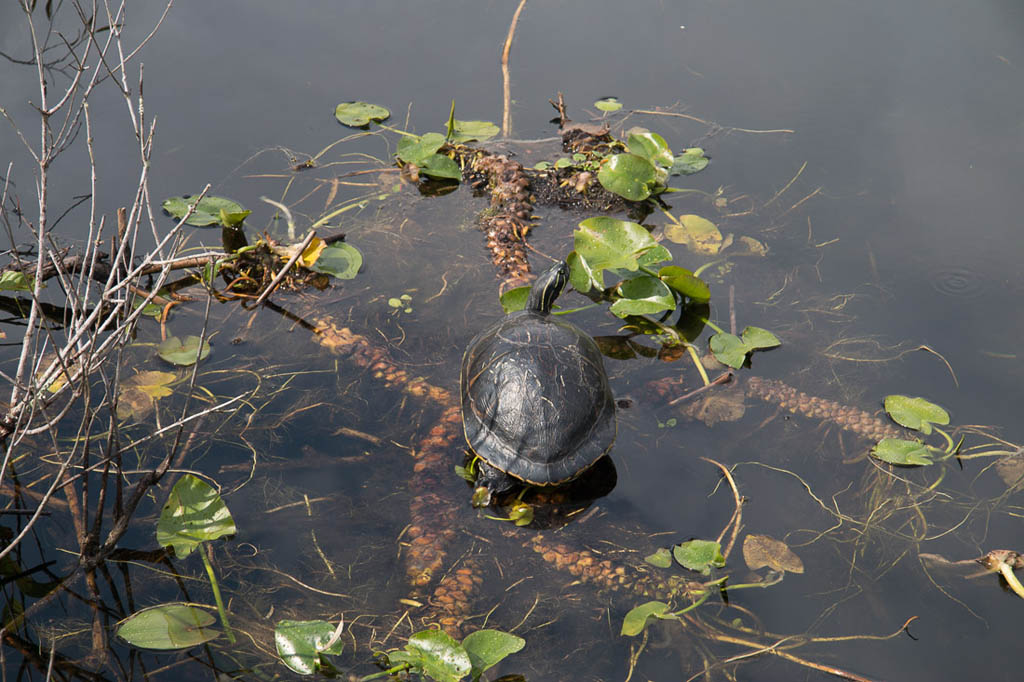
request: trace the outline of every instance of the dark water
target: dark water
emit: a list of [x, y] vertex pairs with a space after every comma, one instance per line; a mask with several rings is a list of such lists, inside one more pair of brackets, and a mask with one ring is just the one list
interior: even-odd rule
[[[708, 170], [677, 185], [750, 198], [751, 216], [717, 216], [707, 203], [673, 198], [674, 212], [707, 214], [726, 231], [758, 238], [771, 248], [767, 259], [738, 259], [730, 272], [712, 277], [714, 317], [727, 321], [727, 287], [736, 286], [738, 321], [775, 330], [785, 342], [781, 349], [755, 357], [753, 372], [874, 411], [889, 392], [924, 395], [948, 407], [956, 424], [990, 424], [1018, 443], [1021, 311], [1019, 180], [1024, 174], [1023, 6], [1012, 2], [786, 3], [529, 3], [520, 20], [512, 57], [513, 137], [531, 139], [554, 135], [548, 98], [562, 90], [574, 118], [585, 119], [595, 99], [614, 94], [629, 108], [669, 107], [718, 124], [634, 115], [628, 121], [661, 132], [675, 149], [700, 143], [714, 159]], [[644, 399], [644, 381], [681, 371], [656, 361], [607, 361], [616, 393], [636, 401], [622, 416], [615, 450], [619, 484], [587, 522], [566, 532], [597, 546], [624, 545], [642, 552], [690, 538], [717, 536], [733, 509], [707, 456], [731, 465], [745, 497], [744, 531], [786, 539], [808, 569], [771, 589], [733, 593], [731, 601], [758, 617], [767, 642], [802, 634], [826, 637], [892, 633], [913, 615], [912, 638], [816, 644], [793, 650], [799, 656], [878, 679], [1017, 679], [1013, 658], [1019, 602], [991, 577], [971, 581], [922, 571], [918, 551], [964, 560], [997, 548], [1018, 549], [1019, 515], [972, 510], [972, 499], [1000, 495], [1000, 482], [976, 460], [948, 470], [941, 489], [953, 497], [925, 504], [926, 528], [900, 514], [863, 528], [873, 467], [864, 461], [843, 465], [866, 446], [799, 418], [786, 419], [757, 404], [736, 424], [658, 426], [677, 414]], [[439, 131], [454, 98], [459, 118], [500, 121], [500, 51], [514, 3], [176, 3], [145, 52], [146, 109], [159, 120], [150, 188], [155, 198], [198, 191], [205, 182], [255, 211], [247, 226], [281, 235], [260, 195], [281, 199], [293, 154], [314, 154], [347, 133], [331, 116], [337, 102], [358, 99], [391, 107], [393, 125]], [[408, 521], [408, 450], [437, 414], [394, 395], [310, 343], [308, 333], [266, 313], [246, 333], [247, 316], [226, 309], [208, 380], [221, 396], [252, 385], [228, 371], [249, 366], [269, 385], [287, 385], [266, 401], [257, 424], [213, 440], [190, 465], [224, 484], [240, 530], [221, 567], [240, 623], [262, 636], [280, 615], [353, 619], [357, 650], [341, 663], [366, 673], [370, 640], [389, 628], [406, 589], [394, 540]], [[498, 315], [494, 279], [472, 221], [484, 203], [465, 192], [423, 201], [406, 190], [392, 201], [339, 220], [366, 258], [361, 276], [323, 297], [323, 310], [391, 348], [402, 366], [454, 390], [462, 350], [475, 331]], [[537, 562], [464, 507], [455, 554], [487, 546], [489, 584], [479, 606], [493, 628], [519, 627], [529, 647], [501, 668], [537, 679], [626, 679], [631, 641], [617, 635], [623, 614], [640, 599], [600, 594]], [[725, 658], [743, 649], [693, 640], [668, 629], [655, 631], [632, 679], [687, 679], [699, 670], [700, 653]], [[106, 154], [100, 168], [101, 208], [112, 213], [136, 181], [136, 166]], [[30, 114], [32, 71], [5, 63], [0, 72], [0, 103], [20, 121]], [[545, 208], [533, 242], [543, 254], [568, 253], [576, 217]], [[110, 98], [96, 103], [98, 145], [129, 150], [123, 102]], [[327, 169], [299, 176], [288, 197], [300, 217], [320, 215]], [[740, 669], [740, 679], [824, 679], [823, 674], [777, 660], [754, 659]], [[175, 586], [135, 566], [135, 608], [182, 596]], [[30, 195], [32, 178], [16, 139], [4, 127], [0, 147], [22, 194]], [[20, 12], [0, 9], [0, 46], [16, 56], [24, 53]], [[55, 192], [68, 198], [83, 191], [82, 155], [63, 158]], [[73, 631], [89, 617], [75, 603], [39, 624], [42, 630]], [[593, 310], [576, 321], [594, 334], [616, 334], [617, 320]], [[130, 27], [140, 38], [159, 16], [153, 7], [130, 7]], [[337, 148], [386, 158], [390, 150], [382, 138], [366, 138]], [[381, 445], [333, 433], [340, 424], [382, 437]], [[296, 463], [279, 469], [219, 469], [252, 461], [254, 449], [260, 462]], [[394, 314], [385, 300], [409, 292], [414, 312]], [[199, 563], [188, 563], [194, 599], [204, 600]], [[133, 542], [151, 547], [151, 517], [141, 519]], [[950, 361], [957, 382], [936, 355], [910, 351], [925, 344]], [[199, 663], [173, 669], [172, 676], [201, 677]], [[820, 505], [793, 476], [761, 465], [794, 471], [808, 482]], [[678, 247], [675, 260], [696, 266], [703, 261]], [[181, 316], [177, 333], [191, 333], [195, 318]], [[300, 588], [271, 568], [331, 594]], [[901, 471], [927, 486], [935, 477]], [[71, 545], [53, 528], [53, 546]], [[85, 644], [68, 636], [69, 653]], [[738, 548], [729, 565], [743, 566]]]

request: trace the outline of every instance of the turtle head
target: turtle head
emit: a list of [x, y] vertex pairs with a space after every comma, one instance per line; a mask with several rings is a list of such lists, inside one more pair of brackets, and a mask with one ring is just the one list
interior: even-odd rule
[[565, 262], [559, 261], [535, 280], [530, 293], [526, 309], [543, 314], [550, 313], [552, 305], [562, 291], [565, 285], [569, 280], [569, 269]]

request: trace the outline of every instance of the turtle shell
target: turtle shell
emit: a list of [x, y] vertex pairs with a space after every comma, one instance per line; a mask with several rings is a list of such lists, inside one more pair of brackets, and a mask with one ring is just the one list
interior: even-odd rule
[[474, 453], [501, 472], [535, 485], [552, 485], [568, 481], [586, 470], [611, 448], [616, 434], [615, 407], [599, 349], [593, 339], [573, 324], [548, 315], [546, 310], [528, 309], [512, 313], [477, 335], [466, 351], [461, 367], [462, 413], [466, 439]]

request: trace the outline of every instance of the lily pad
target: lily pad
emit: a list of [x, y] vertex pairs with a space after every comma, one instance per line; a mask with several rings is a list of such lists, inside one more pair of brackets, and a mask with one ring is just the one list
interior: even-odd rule
[[[640, 266], [639, 259], [648, 251], [660, 247], [643, 227], [636, 223], [605, 216], [597, 216], [582, 221], [574, 234], [574, 242], [576, 257], [585, 260], [588, 268], [591, 282], [599, 288], [604, 289], [602, 269], [623, 269], [634, 273]], [[584, 293], [590, 289], [583, 277], [571, 278], [574, 288]], [[570, 268], [575, 264], [570, 261]]]
[[903, 466], [925, 466], [933, 464], [931, 450], [925, 445], [919, 442], [901, 439], [885, 438], [878, 443], [871, 451], [871, 455], [880, 460], [891, 464]]
[[436, 179], [461, 180], [462, 175], [461, 170], [456, 162], [452, 159], [441, 154], [434, 154], [425, 158], [418, 165], [422, 173], [427, 175]]
[[633, 608], [629, 611], [624, 618], [621, 630], [621, 635], [626, 636], [635, 636], [640, 634], [645, 628], [647, 623], [650, 618], [660, 618], [669, 612], [669, 605], [660, 601], [650, 601]]
[[918, 430], [927, 435], [932, 432], [932, 424], [949, 425], [949, 414], [941, 407], [923, 398], [900, 395], [890, 395], [885, 398], [884, 405], [887, 413], [899, 424], [911, 429]]
[[658, 548], [656, 552], [645, 557], [644, 561], [651, 565], [661, 568], [668, 568], [671, 566], [672, 558], [670, 551], [666, 548]]
[[669, 170], [670, 175], [689, 175], [697, 173], [707, 167], [709, 160], [704, 154], [704, 149], [697, 147], [685, 149], [681, 155], [675, 157]]
[[8, 270], [0, 273], [0, 291], [30, 291], [33, 289], [31, 277], [19, 271], [12, 270]]
[[216, 620], [212, 614], [206, 611], [184, 603], [168, 603], [144, 609], [133, 614], [118, 625], [116, 634], [130, 644], [136, 647], [154, 650], [172, 650], [187, 649], [215, 639], [220, 634], [218, 630], [209, 628]]
[[335, 112], [335, 118], [344, 125], [352, 127], [366, 127], [372, 121], [380, 122], [390, 117], [390, 111], [382, 106], [359, 101], [338, 103]]
[[327, 648], [326, 644], [332, 639], [335, 629], [330, 623], [322, 620], [304, 621], [284, 620], [277, 623], [274, 634], [277, 653], [285, 665], [298, 674], [309, 675], [316, 673], [322, 666], [321, 654], [340, 655], [343, 650], [343, 643], [339, 640]]
[[506, 314], [524, 309], [528, 300], [531, 286], [520, 286], [509, 290], [500, 296], [500, 302], [503, 310]]
[[454, 120], [454, 131], [450, 138], [453, 143], [462, 143], [470, 141], [485, 141], [497, 135], [500, 130], [498, 126], [493, 123], [486, 121], [468, 121]]
[[712, 336], [709, 343], [710, 348], [716, 359], [720, 362], [735, 369], [739, 369], [743, 364], [750, 349], [743, 340], [735, 335], [723, 332]]
[[209, 541], [236, 533], [236, 526], [228, 508], [218, 493], [211, 486], [194, 475], [186, 474], [176, 482], [162, 510], [157, 526], [157, 540], [161, 547], [172, 546], [176, 557], [183, 558], [193, 551], [201, 541]]
[[628, 131], [627, 146], [631, 153], [646, 159], [654, 165], [668, 168], [673, 165], [674, 157], [668, 144], [663, 137], [644, 128], [635, 128]]
[[710, 291], [707, 284], [687, 269], [677, 266], [665, 266], [659, 270], [659, 278], [667, 285], [695, 302], [706, 302], [710, 300]]
[[627, 280], [618, 286], [617, 290], [621, 298], [613, 303], [610, 307], [610, 311], [618, 317], [625, 317], [629, 315], [637, 315], [650, 314], [676, 308], [676, 302], [669, 287], [659, 279], [646, 275], [638, 277]]
[[608, 97], [601, 99], [594, 102], [594, 106], [598, 109], [605, 112], [613, 112], [622, 109], [622, 103], [615, 97]]
[[355, 247], [345, 242], [335, 242], [322, 250], [316, 260], [310, 268], [314, 271], [324, 273], [343, 280], [352, 279], [357, 275], [362, 265], [363, 260], [361, 252]]
[[441, 630], [427, 630], [412, 634], [405, 648], [417, 661], [417, 666], [426, 675], [438, 682], [457, 682], [472, 671], [472, 662], [464, 647]]
[[443, 135], [431, 132], [419, 137], [407, 135], [402, 137], [398, 142], [397, 153], [398, 158], [404, 162], [422, 166], [426, 159], [436, 153], [446, 143]]
[[[205, 227], [213, 225], [224, 225], [221, 212], [230, 217], [235, 214], [250, 214], [239, 203], [223, 197], [211, 196], [204, 196], [198, 203], [195, 210], [185, 223], [197, 227]], [[189, 206], [193, 202], [190, 194], [179, 197], [171, 197], [162, 201], [162, 209], [179, 220], [187, 214]]]
[[804, 572], [804, 566], [800, 558], [783, 542], [766, 535], [748, 534], [744, 540], [743, 547], [743, 557], [751, 571], [755, 571], [763, 567], [768, 567], [774, 570], [799, 574]]
[[646, 158], [632, 154], [616, 154], [609, 158], [600, 168], [598, 174], [598, 180], [605, 189], [631, 201], [643, 201], [652, 195], [652, 187], [656, 183], [657, 175], [655, 168]]
[[700, 216], [693, 214], [680, 215], [678, 221], [666, 225], [664, 229], [665, 235], [672, 242], [685, 245], [694, 253], [713, 255], [718, 253], [722, 247], [723, 237], [715, 224]]
[[200, 338], [190, 334], [182, 340], [175, 336], [169, 337], [156, 347], [159, 357], [169, 363], [181, 366], [188, 366], [206, 358], [210, 352], [210, 343], [204, 339], [200, 350]]
[[709, 575], [712, 568], [721, 568], [725, 566], [725, 559], [721, 552], [721, 546], [718, 542], [694, 539], [677, 545], [673, 549], [673, 555], [677, 562], [687, 569], [700, 572], [705, 575]]
[[475, 680], [484, 672], [508, 656], [523, 649], [526, 643], [524, 639], [512, 634], [492, 629], [484, 629], [475, 631], [464, 638], [462, 644], [471, 661], [471, 675]]
[[756, 350], [768, 349], [781, 345], [781, 341], [771, 332], [762, 328], [751, 326], [747, 326], [740, 335], [743, 341], [751, 351]]

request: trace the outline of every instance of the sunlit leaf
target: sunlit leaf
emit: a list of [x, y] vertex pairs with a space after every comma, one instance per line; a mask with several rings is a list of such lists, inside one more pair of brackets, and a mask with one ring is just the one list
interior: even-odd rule
[[570, 158], [566, 157], [561, 157], [554, 162], [554, 167], [557, 169], [567, 168], [573, 164], [573, 162]]
[[700, 216], [692, 214], [679, 215], [678, 223], [670, 223], [664, 227], [665, 236], [672, 242], [686, 245], [692, 252], [711, 255], [717, 254], [722, 247], [723, 241], [723, 236], [714, 223]]
[[314, 237], [303, 251], [299, 258], [298, 262], [302, 267], [311, 268], [314, 263], [316, 263], [321, 254], [327, 247], [326, 241], [318, 237]]
[[600, 168], [598, 174], [598, 180], [604, 188], [631, 201], [642, 201], [650, 196], [657, 177], [655, 167], [645, 158], [632, 154], [616, 154], [609, 158]]
[[601, 99], [594, 102], [594, 106], [598, 109], [605, 112], [612, 112], [620, 110], [622, 106], [621, 102], [615, 97], [607, 97], [602, 99]]
[[230, 227], [236, 227], [240, 225], [248, 215], [252, 213], [251, 209], [238, 212], [229, 212], [222, 208], [219, 213], [220, 222], [223, 226]]
[[570, 269], [570, 282], [575, 290], [582, 293], [586, 293], [592, 288], [603, 289], [603, 277], [600, 271], [594, 272], [589, 263], [575, 251], [572, 251], [566, 259], [566, 263]]
[[405, 163], [411, 163], [421, 166], [425, 159], [435, 154], [446, 143], [443, 135], [431, 132], [419, 137], [408, 135], [400, 137], [397, 147], [397, 157]]
[[526, 643], [524, 639], [512, 634], [492, 629], [483, 629], [471, 633], [463, 639], [462, 645], [467, 653], [471, 662], [471, 674], [474, 679], [506, 657], [523, 649]]
[[284, 620], [276, 624], [274, 636], [278, 655], [286, 666], [298, 674], [309, 675], [314, 674], [321, 666], [320, 654], [340, 655], [343, 650], [343, 643], [339, 640], [327, 648], [327, 644], [334, 635], [335, 627], [323, 620], [304, 621]]
[[931, 450], [925, 445], [919, 442], [892, 438], [884, 438], [871, 451], [871, 455], [882, 461], [892, 464], [904, 466], [925, 466], [933, 464]]
[[704, 154], [704, 149], [697, 147], [685, 149], [681, 155], [675, 157], [668, 172], [672, 175], [690, 175], [701, 171], [708, 165], [709, 160]]
[[118, 625], [116, 634], [130, 644], [140, 648], [156, 650], [173, 650], [190, 648], [215, 639], [220, 633], [216, 630], [209, 628], [216, 620], [212, 614], [204, 610], [182, 603], [168, 603], [144, 609], [133, 614]]
[[887, 413], [899, 424], [911, 429], [918, 430], [927, 435], [932, 432], [932, 424], [949, 425], [949, 415], [943, 408], [923, 398], [900, 395], [890, 395], [885, 398], [884, 405]]
[[335, 112], [335, 117], [340, 123], [352, 127], [365, 127], [372, 121], [380, 122], [389, 118], [390, 114], [389, 110], [381, 106], [359, 101], [338, 103]]
[[200, 350], [200, 337], [192, 335], [188, 335], [182, 340], [175, 336], [169, 337], [158, 345], [157, 350], [159, 357], [169, 363], [181, 366], [189, 366], [207, 357], [210, 352], [210, 343], [204, 339]]
[[203, 541], [209, 541], [236, 533], [235, 523], [223, 499], [211, 486], [194, 475], [186, 474], [176, 482], [162, 510], [157, 526], [157, 540], [160, 546], [172, 546], [178, 559], [185, 557]]
[[[646, 229], [636, 223], [605, 216], [596, 216], [582, 221], [574, 234], [574, 244], [577, 255], [585, 260], [591, 272], [591, 277], [598, 288], [604, 289], [602, 269], [622, 269], [635, 272], [639, 267], [638, 259], [645, 253], [660, 246], [655, 242]], [[574, 286], [578, 288], [576, 280], [572, 279]], [[578, 290], [587, 292], [588, 288]]]
[[750, 350], [746, 343], [738, 337], [729, 333], [723, 332], [713, 335], [710, 339], [709, 346], [716, 359], [723, 364], [736, 369], [740, 368], [743, 364], [747, 354]]
[[628, 612], [624, 618], [621, 630], [621, 635], [626, 636], [635, 636], [640, 634], [644, 629], [649, 619], [653, 617], [657, 618], [669, 613], [669, 605], [660, 601], [650, 601], [635, 607]]
[[333, 276], [339, 279], [345, 280], [355, 278], [363, 262], [362, 255], [356, 247], [344, 242], [335, 242], [324, 249], [310, 269]]
[[725, 559], [721, 552], [721, 546], [718, 542], [703, 540], [691, 540], [675, 546], [673, 550], [673, 556], [679, 564], [688, 569], [700, 572], [705, 575], [709, 575], [712, 568], [720, 568], [725, 566]]
[[672, 558], [670, 551], [666, 548], [658, 548], [656, 552], [645, 557], [644, 561], [654, 566], [662, 568], [667, 568], [671, 566]]
[[644, 158], [653, 164], [667, 168], [673, 165], [674, 158], [670, 147], [661, 135], [649, 131], [643, 128], [635, 128], [628, 131], [627, 146], [631, 153]]
[[[221, 216], [222, 211], [229, 216], [233, 214], [246, 213], [246, 209], [236, 202], [223, 197], [205, 196], [198, 203], [195, 211], [185, 222], [189, 225], [200, 227], [223, 224]], [[189, 205], [194, 202], [189, 194], [181, 197], [172, 197], [163, 201], [162, 208], [171, 215], [179, 220], [187, 214]]]
[[32, 278], [24, 273], [14, 270], [7, 270], [0, 273], [0, 291], [30, 291], [33, 289], [32, 282]]
[[743, 556], [750, 570], [755, 571], [763, 567], [768, 567], [775, 570], [799, 574], [804, 572], [804, 567], [800, 558], [784, 542], [765, 535], [748, 534], [744, 540], [743, 547]]
[[405, 647], [409, 652], [418, 656], [422, 664], [422, 669], [424, 673], [438, 682], [457, 682], [472, 671], [472, 664], [469, 656], [464, 647], [441, 630], [427, 630], [412, 634]]
[[672, 259], [672, 255], [670, 251], [661, 244], [655, 244], [655, 245], [639, 253], [638, 254], [637, 262], [639, 266], [646, 267], [654, 265], [661, 262], [667, 261]]
[[610, 311], [619, 317], [648, 314], [674, 309], [676, 305], [675, 299], [667, 285], [659, 279], [648, 275], [638, 277], [627, 280], [617, 287], [617, 292], [622, 297], [610, 306]]
[[743, 331], [741, 335], [743, 341], [749, 351], [772, 348], [781, 345], [781, 341], [771, 332], [762, 328], [751, 326], [747, 326]]
[[466, 121], [454, 120], [454, 132], [449, 139], [454, 143], [462, 143], [475, 140], [480, 141], [484, 141], [497, 135], [500, 130], [498, 126], [493, 123], [486, 121]]
[[665, 266], [658, 271], [659, 277], [667, 285], [695, 302], [706, 302], [710, 300], [710, 291], [707, 284], [687, 269], [677, 266]]
[[527, 303], [531, 289], [528, 285], [513, 288], [507, 291], [500, 296], [500, 302], [503, 310], [506, 314], [524, 309]]

